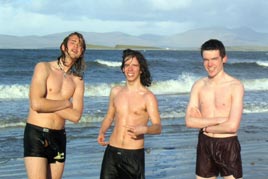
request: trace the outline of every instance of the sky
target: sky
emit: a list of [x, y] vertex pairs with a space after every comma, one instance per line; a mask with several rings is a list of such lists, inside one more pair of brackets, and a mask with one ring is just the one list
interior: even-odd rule
[[69, 31], [90, 32], [96, 32], [100, 33], [107, 32], [121, 32], [133, 35], [151, 34], [160, 35], [171, 35], [194, 29], [213, 27], [237, 28], [244, 27], [250, 28], [257, 32], [268, 33], [268, 0], [0, 0], [0, 34], [22, 36], [35, 35], [39, 36]]

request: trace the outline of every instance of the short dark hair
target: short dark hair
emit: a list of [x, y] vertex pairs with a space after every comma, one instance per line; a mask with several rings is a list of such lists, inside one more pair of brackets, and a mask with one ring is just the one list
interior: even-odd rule
[[127, 49], [123, 51], [122, 60], [121, 69], [123, 73], [123, 70], [126, 60], [130, 58], [136, 57], [139, 63], [141, 72], [141, 85], [149, 87], [151, 84], [152, 80], [150, 72], [147, 64], [147, 60], [145, 58], [141, 53], [141, 52], [129, 49]]
[[57, 59], [59, 64], [59, 60], [62, 58], [64, 64], [65, 60], [65, 54], [63, 50], [62, 51], [62, 47], [64, 44], [65, 48], [69, 48], [67, 46], [68, 41], [71, 36], [77, 36], [79, 38], [82, 45], [82, 48], [83, 50], [81, 55], [76, 61], [71, 68], [70, 71], [73, 75], [81, 77], [82, 80], [83, 78], [83, 77], [86, 65], [85, 64], [84, 56], [86, 49], [86, 43], [84, 38], [83, 35], [77, 32], [73, 32], [66, 37], [64, 39], [60, 46], [61, 54]]
[[202, 44], [201, 49], [201, 55], [203, 58], [203, 51], [208, 50], [219, 50], [220, 54], [220, 55], [223, 59], [226, 55], [226, 51], [224, 46], [222, 42], [216, 39], [211, 39]]

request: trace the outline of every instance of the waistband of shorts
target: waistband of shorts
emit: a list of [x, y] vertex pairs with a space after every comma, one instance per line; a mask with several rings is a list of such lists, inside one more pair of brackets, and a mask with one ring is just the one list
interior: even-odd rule
[[212, 140], [223, 141], [238, 140], [238, 136], [223, 137], [222, 138], [220, 137], [212, 137], [205, 135], [200, 129], [199, 135], [204, 138], [208, 138], [206, 139], [210, 140], [214, 141]]
[[128, 149], [120, 148], [109, 145], [107, 145], [107, 149], [111, 150], [109, 151], [120, 152], [140, 152], [138, 151], [143, 152], [144, 150], [144, 148], [138, 149]]
[[48, 132], [54, 133], [65, 132], [65, 129], [58, 129], [60, 130], [54, 129], [44, 128], [39, 126], [28, 123], [26, 123], [26, 126], [28, 126], [42, 132], [45, 132], [50, 133]]

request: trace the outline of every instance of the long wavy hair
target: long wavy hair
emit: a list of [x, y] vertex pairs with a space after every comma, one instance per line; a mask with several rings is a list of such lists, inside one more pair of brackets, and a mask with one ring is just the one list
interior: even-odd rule
[[142, 85], [145, 86], [149, 87], [151, 85], [152, 81], [151, 75], [147, 64], [147, 61], [143, 55], [138, 51], [133, 50], [129, 49], [127, 49], [123, 51], [122, 60], [121, 69], [123, 73], [124, 66], [126, 61], [131, 58], [136, 57], [136, 58], [138, 61], [140, 66], [141, 74], [140, 78], [141, 82]]
[[[86, 66], [84, 58], [84, 56], [86, 49], [86, 44], [83, 35], [77, 32], [72, 32], [74, 33], [69, 34], [63, 41], [60, 46], [61, 54], [57, 59], [59, 64], [61, 58], [63, 62], [64, 65], [66, 56], [64, 51], [62, 49], [63, 44], [65, 47], [65, 49], [68, 49], [67, 43], [68, 43], [70, 37], [73, 36], [77, 36], [79, 38], [82, 45], [82, 53], [81, 55], [72, 66], [68, 72], [66, 73], [69, 73], [79, 77], [81, 77], [81, 79], [83, 79], [84, 73]], [[68, 54], [68, 51], [67, 52]]]

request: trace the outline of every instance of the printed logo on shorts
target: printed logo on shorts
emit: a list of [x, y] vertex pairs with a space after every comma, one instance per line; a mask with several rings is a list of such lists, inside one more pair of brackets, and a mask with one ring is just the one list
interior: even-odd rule
[[56, 154], [58, 155], [54, 157], [54, 159], [59, 160], [65, 159], [64, 158], [64, 153], [57, 152], [59, 153]]

